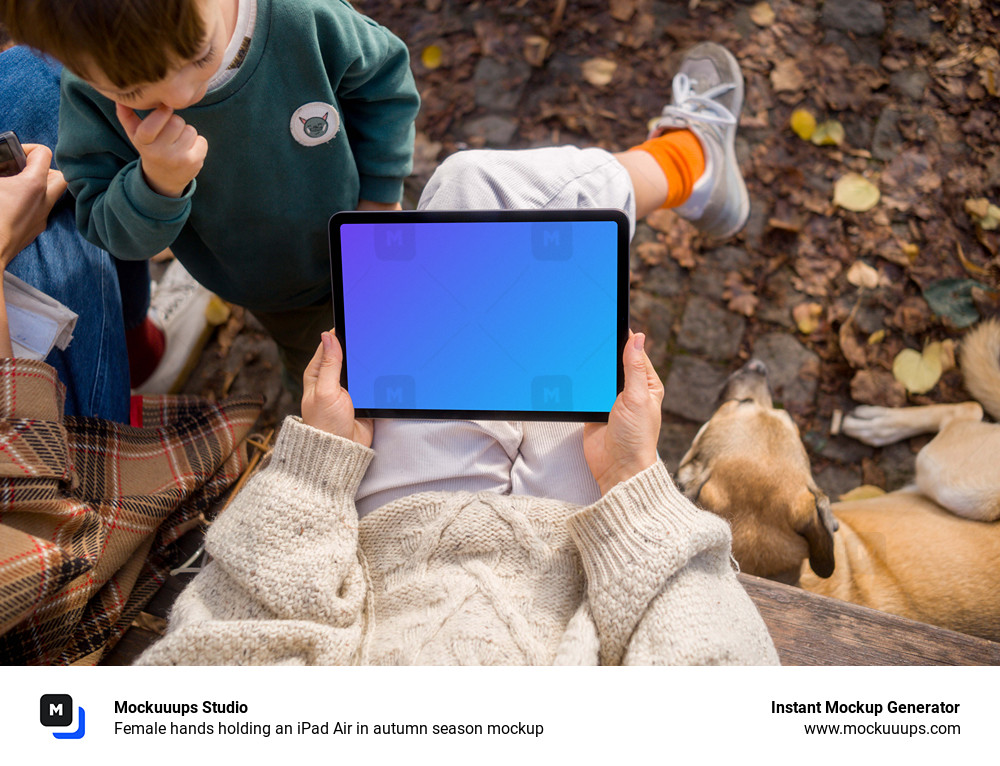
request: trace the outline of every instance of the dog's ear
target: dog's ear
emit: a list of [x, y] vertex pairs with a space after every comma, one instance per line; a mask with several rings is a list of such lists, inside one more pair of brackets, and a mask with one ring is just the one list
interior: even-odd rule
[[796, 532], [804, 537], [808, 544], [810, 566], [817, 576], [824, 578], [831, 576], [835, 568], [833, 534], [838, 525], [833, 515], [828, 497], [819, 489], [809, 489], [807, 494], [802, 494], [802, 502], [810, 507], [803, 515], [808, 520], [796, 529]]
[[706, 461], [702, 461], [700, 454], [693, 454], [689, 451], [682, 460], [676, 475], [676, 483], [681, 492], [692, 502], [699, 502], [699, 496], [703, 487], [711, 476], [711, 472]]

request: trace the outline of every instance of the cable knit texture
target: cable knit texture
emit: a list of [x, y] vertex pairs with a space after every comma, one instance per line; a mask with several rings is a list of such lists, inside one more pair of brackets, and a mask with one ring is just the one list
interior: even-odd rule
[[723, 520], [695, 508], [676, 489], [662, 463], [615, 487], [596, 504], [582, 509], [559, 501], [488, 493], [422, 493], [399, 499], [358, 520], [353, 498], [373, 452], [289, 418], [283, 428], [269, 465], [245, 488], [209, 532], [207, 546], [214, 559], [176, 601], [167, 635], [139, 658], [141, 664], [777, 664], [777, 656], [765, 625], [730, 567], [730, 532]]

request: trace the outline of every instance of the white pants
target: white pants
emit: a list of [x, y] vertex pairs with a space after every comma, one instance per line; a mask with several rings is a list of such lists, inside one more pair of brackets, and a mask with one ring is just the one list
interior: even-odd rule
[[[480, 421], [375, 420], [373, 446], [375, 456], [356, 495], [359, 517], [393, 500], [423, 491], [488, 491], [553, 498], [583, 505], [596, 501], [601, 495], [583, 457], [582, 423]], [[632, 184], [626, 169], [609, 153], [597, 148], [554, 147], [520, 151], [466, 151], [448, 157], [430, 178], [418, 205], [419, 210], [468, 210], [612, 208], [624, 210], [630, 220], [630, 237], [634, 230], [635, 206]]]

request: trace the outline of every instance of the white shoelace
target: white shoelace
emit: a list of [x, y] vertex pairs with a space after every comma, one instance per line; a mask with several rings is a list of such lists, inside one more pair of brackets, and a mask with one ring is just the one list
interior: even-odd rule
[[685, 73], [677, 73], [672, 80], [672, 88], [674, 103], [665, 106], [662, 113], [664, 117], [676, 117], [688, 120], [692, 119], [715, 125], [728, 126], [737, 124], [737, 118], [732, 112], [715, 99], [733, 90], [735, 86], [731, 83], [723, 83], [697, 94], [693, 89], [694, 81]]

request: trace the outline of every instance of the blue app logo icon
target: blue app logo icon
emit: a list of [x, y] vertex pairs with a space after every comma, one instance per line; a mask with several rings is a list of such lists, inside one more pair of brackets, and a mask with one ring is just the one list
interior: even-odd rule
[[573, 253], [573, 233], [572, 222], [541, 222], [531, 224], [531, 237], [532, 251], [534, 258], [538, 260], [561, 261], [569, 260]]
[[551, 376], [536, 376], [532, 381], [532, 404], [534, 410], [572, 410], [572, 383], [570, 377], [565, 375], [553, 375]]
[[[73, 701], [71, 695], [61, 694], [47, 694], [40, 697], [40, 724], [47, 727], [66, 727], [72, 725], [73, 719]], [[53, 732], [53, 736], [58, 739], [81, 739], [85, 733], [85, 710], [80, 706], [77, 710], [77, 727], [75, 731], [69, 732]]]
[[404, 375], [388, 375], [375, 378], [374, 383], [374, 407], [386, 408], [403, 407], [410, 408], [415, 406], [415, 381], [412, 376]]

